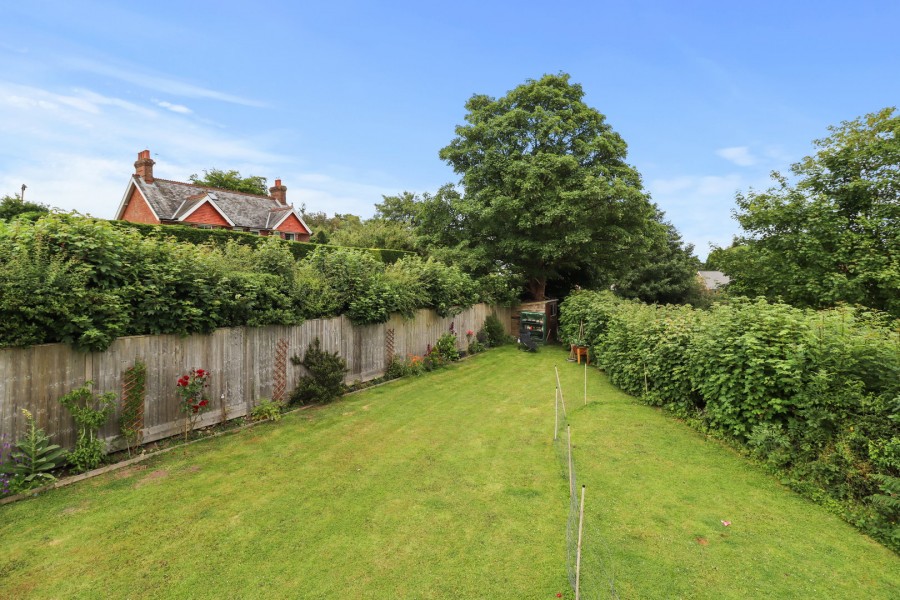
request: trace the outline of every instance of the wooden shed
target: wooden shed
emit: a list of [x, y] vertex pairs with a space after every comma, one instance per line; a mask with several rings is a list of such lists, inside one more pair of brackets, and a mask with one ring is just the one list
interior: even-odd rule
[[[524, 313], [527, 322], [526, 327], [531, 330], [533, 339], [539, 339], [543, 342], [557, 342], [559, 321], [558, 312], [559, 302], [557, 298], [540, 301], [525, 302], [513, 308], [510, 325], [513, 332], [519, 333]], [[535, 318], [539, 315], [543, 315], [543, 319]], [[538, 332], [538, 327], [542, 329]]]

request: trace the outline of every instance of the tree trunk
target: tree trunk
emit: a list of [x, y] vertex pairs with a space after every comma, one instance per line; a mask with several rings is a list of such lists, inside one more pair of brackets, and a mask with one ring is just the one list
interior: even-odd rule
[[536, 277], [529, 280], [526, 287], [533, 300], [538, 301], [545, 300], [546, 281], [546, 277]]

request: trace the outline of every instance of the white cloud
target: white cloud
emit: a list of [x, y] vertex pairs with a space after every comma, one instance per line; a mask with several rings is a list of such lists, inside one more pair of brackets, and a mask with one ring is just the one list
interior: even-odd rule
[[61, 114], [68, 108], [74, 109], [79, 112], [97, 116], [103, 111], [103, 107], [114, 107], [145, 116], [152, 116], [154, 111], [130, 102], [117, 98], [105, 96], [89, 90], [75, 88], [71, 93], [58, 93], [34, 87], [0, 81], [0, 108], [4, 105], [10, 108], [26, 110], [35, 109], [47, 111], [54, 111]]
[[781, 146], [775, 145], [769, 145], [764, 150], [764, 154], [768, 159], [786, 166], [797, 160], [797, 157], [792, 155], [784, 150]]
[[183, 114], [191, 114], [193, 111], [189, 108], [183, 105], [175, 104], [165, 101], [155, 101], [156, 104], [161, 107], [176, 113]]
[[281, 179], [288, 188], [288, 201], [298, 207], [303, 203], [309, 212], [349, 213], [368, 218], [374, 214], [374, 203], [382, 201], [382, 195], [394, 194], [398, 189], [376, 184], [372, 184], [335, 177], [327, 174], [306, 172], [291, 172]]
[[0, 195], [16, 193], [23, 183], [27, 184], [26, 198], [65, 210], [74, 210], [103, 218], [111, 218], [119, 204], [138, 152], [148, 147], [155, 161], [155, 174], [160, 178], [185, 181], [189, 175], [212, 167], [234, 169], [273, 180], [279, 176], [289, 188], [288, 199], [297, 206], [304, 202], [310, 211], [341, 212], [370, 216], [382, 195], [396, 192], [401, 186], [374, 175], [335, 166], [308, 169], [302, 158], [283, 154], [274, 150], [280, 137], [274, 132], [255, 132], [251, 138], [204, 121], [203, 116], [175, 111], [158, 100], [145, 106], [83, 89], [63, 92], [0, 81], [0, 138], [6, 142], [0, 145]]
[[649, 181], [647, 186], [654, 197], [689, 195], [708, 197], [726, 194], [732, 197], [734, 192], [742, 186], [743, 178], [737, 174], [727, 174], [729, 175], [691, 176], [681, 176], [668, 179], [658, 179]]
[[219, 101], [253, 107], [266, 107], [265, 103], [257, 100], [245, 98], [238, 96], [173, 79], [165, 76], [142, 72], [134, 68], [120, 68], [109, 64], [82, 58], [71, 58], [64, 61], [64, 67], [88, 72], [109, 77], [161, 93], [185, 97], [211, 99]]
[[729, 245], [733, 235], [739, 232], [739, 227], [732, 217], [731, 213], [734, 207], [734, 197], [736, 192], [745, 191], [759, 183], [756, 179], [735, 173], [720, 175], [687, 175], [664, 179], [649, 180], [646, 187], [650, 192], [653, 199], [666, 214], [666, 218], [676, 226], [685, 241], [694, 245], [696, 254], [704, 260], [709, 249], [709, 243]]
[[750, 153], [749, 147], [745, 146], [737, 146], [735, 147], [729, 147], [716, 150], [717, 155], [739, 166], [753, 166], [759, 162], [757, 158]]
[[22, 183], [27, 184], [26, 199], [66, 211], [72, 210], [104, 218], [111, 218], [124, 192], [131, 165], [123, 165], [113, 160], [94, 156], [83, 156], [75, 154], [53, 152], [44, 155], [13, 172], [0, 171], [0, 195], [20, 190]]

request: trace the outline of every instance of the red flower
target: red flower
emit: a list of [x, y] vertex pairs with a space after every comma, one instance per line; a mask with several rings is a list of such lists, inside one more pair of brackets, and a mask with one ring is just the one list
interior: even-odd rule
[[557, 598], [561, 598], [562, 596], [562, 594], [561, 593], [557, 593], [556, 596]]
[[188, 376], [182, 376], [182, 377], [178, 379], [177, 385], [180, 387], [184, 387], [188, 385], [189, 381], [189, 380]]
[[196, 371], [196, 375], [201, 378], [205, 377], [207, 373], [205, 370], [201, 369], [197, 369]]
[[203, 399], [198, 405], [200, 407], [206, 406], [208, 405], [208, 401], [207, 399]]
[[191, 407], [194, 413], [197, 413], [199, 409], [199, 406], [195, 405]]
[[467, 329], [466, 335], [470, 337], [470, 336], [474, 335], [474, 334], [473, 330], [469, 329], [468, 331]]

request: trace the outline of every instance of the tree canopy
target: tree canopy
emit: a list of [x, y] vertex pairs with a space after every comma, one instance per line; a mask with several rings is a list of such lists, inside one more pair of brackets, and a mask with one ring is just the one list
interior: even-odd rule
[[405, 191], [395, 196], [382, 195], [383, 203], [375, 203], [376, 217], [388, 221], [403, 223], [409, 225], [417, 225], [419, 220], [419, 213], [421, 206], [421, 199], [415, 194], [409, 191]]
[[671, 224], [663, 221], [660, 213], [657, 227], [646, 256], [632, 270], [621, 277], [615, 285], [616, 294], [628, 298], [635, 298], [647, 303], [670, 304], [692, 303], [696, 305], [704, 301], [702, 286], [697, 274], [701, 264], [693, 251], [693, 245], [684, 243], [677, 229]]
[[626, 257], [635, 246], [643, 243], [641, 233], [656, 211], [642, 188], [639, 172], [625, 162], [627, 145], [606, 121], [604, 115], [584, 103], [581, 85], [570, 83], [567, 73], [527, 81], [500, 98], [474, 94], [466, 104], [466, 124], [456, 127], [456, 136], [439, 154], [461, 176], [465, 194], [456, 204], [460, 225], [490, 259], [497, 260], [520, 272], [527, 280], [532, 297], [543, 298], [548, 279], [559, 278], [563, 272], [590, 266], [611, 277], [619, 271]]
[[8, 220], [22, 214], [32, 213], [37, 215], [49, 212], [49, 207], [43, 204], [24, 201], [22, 197], [18, 195], [13, 196], [5, 195], [0, 202], [0, 220]]
[[189, 181], [194, 184], [260, 195], [268, 195], [268, 190], [267, 180], [265, 177], [255, 176], [242, 177], [240, 173], [236, 170], [231, 170], [225, 171], [214, 168], [210, 170], [204, 170], [204, 176], [201, 178], [194, 174], [189, 177]]
[[900, 317], [900, 117], [892, 107], [829, 128], [832, 135], [814, 142], [818, 152], [791, 166], [797, 182], [793, 183], [778, 173], [772, 174], [777, 186], [760, 193], [751, 191], [737, 196], [736, 217], [745, 233], [732, 248], [717, 253], [716, 262], [733, 279], [729, 289], [737, 293], [778, 298], [799, 306], [826, 307], [841, 302], [854, 303], [887, 311]]
[[417, 240], [415, 232], [404, 223], [375, 218], [354, 223], [336, 230], [328, 239], [331, 244], [343, 246], [366, 248], [380, 248], [396, 250], [417, 251]]

